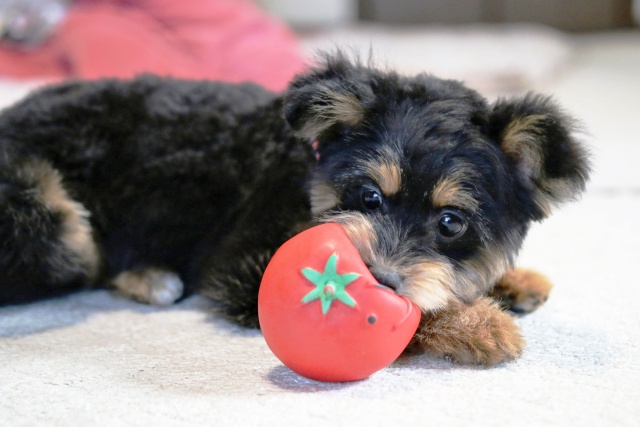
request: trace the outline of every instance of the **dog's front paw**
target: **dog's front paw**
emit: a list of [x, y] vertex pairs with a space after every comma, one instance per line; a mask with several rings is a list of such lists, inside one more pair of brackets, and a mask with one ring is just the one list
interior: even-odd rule
[[487, 298], [482, 298], [469, 305], [458, 303], [436, 313], [424, 314], [417, 332], [408, 348], [408, 352], [422, 351], [438, 357], [444, 357], [460, 364], [492, 366], [504, 361], [512, 360], [520, 356], [524, 347], [524, 341], [517, 326], [509, 314], [505, 313], [495, 302]]
[[496, 284], [489, 294], [489, 296], [495, 299], [503, 308], [508, 309], [516, 313], [529, 313], [535, 310], [539, 307], [547, 300], [552, 287], [550, 281], [544, 276], [536, 271], [518, 268], [507, 272]]

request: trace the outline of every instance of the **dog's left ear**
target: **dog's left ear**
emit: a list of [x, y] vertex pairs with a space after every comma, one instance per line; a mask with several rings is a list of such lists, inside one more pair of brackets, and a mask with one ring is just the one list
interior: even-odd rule
[[357, 63], [353, 63], [342, 54], [338, 54], [326, 57], [322, 65], [296, 77], [290, 84], [285, 96], [284, 113], [286, 119], [297, 134], [310, 140], [322, 139], [323, 135], [329, 131], [343, 126], [354, 127], [362, 123], [368, 110], [376, 99], [371, 87], [368, 83], [367, 71]]
[[576, 129], [573, 121], [560, 110], [550, 98], [534, 94], [529, 94], [521, 98], [497, 101], [493, 106], [489, 120], [489, 128], [492, 136], [498, 143], [513, 167], [516, 177], [532, 203], [529, 214], [537, 220], [547, 217], [551, 212], [553, 206], [576, 198], [585, 188], [590, 169], [587, 151], [583, 144], [574, 137]]

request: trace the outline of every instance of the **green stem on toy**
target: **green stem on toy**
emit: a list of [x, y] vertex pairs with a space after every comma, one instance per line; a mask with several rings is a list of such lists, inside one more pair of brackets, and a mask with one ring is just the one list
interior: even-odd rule
[[337, 267], [338, 255], [334, 252], [328, 259], [325, 265], [323, 272], [319, 272], [311, 268], [305, 268], [301, 270], [302, 274], [316, 287], [303, 297], [301, 303], [307, 303], [319, 299], [321, 300], [322, 311], [325, 315], [330, 308], [333, 301], [336, 299], [351, 307], [355, 307], [356, 301], [346, 292], [345, 287], [357, 279], [360, 275], [356, 273], [337, 274]]

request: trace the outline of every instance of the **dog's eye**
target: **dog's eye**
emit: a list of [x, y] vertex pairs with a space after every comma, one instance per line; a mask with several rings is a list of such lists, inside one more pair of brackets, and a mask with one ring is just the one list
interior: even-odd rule
[[448, 238], [452, 238], [457, 237], [461, 235], [466, 231], [467, 225], [466, 221], [462, 215], [452, 211], [446, 211], [442, 213], [438, 222], [438, 228], [441, 235]]
[[365, 209], [370, 210], [374, 210], [380, 208], [383, 202], [382, 196], [378, 191], [367, 188], [363, 188], [361, 195], [361, 202]]

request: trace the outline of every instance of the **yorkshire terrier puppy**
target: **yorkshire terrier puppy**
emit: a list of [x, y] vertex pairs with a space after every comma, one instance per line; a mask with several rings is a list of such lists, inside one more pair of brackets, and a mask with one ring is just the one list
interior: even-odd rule
[[424, 318], [409, 348], [463, 363], [490, 365], [520, 356], [524, 343], [511, 316], [504, 309], [529, 313], [546, 300], [551, 285], [538, 273], [514, 269], [514, 262], [530, 224], [548, 216], [555, 205], [576, 198], [585, 186], [589, 168], [586, 149], [576, 138], [572, 122], [548, 97], [532, 94], [491, 104], [463, 84], [426, 75], [405, 77], [351, 60], [339, 53], [294, 79], [285, 95], [272, 94], [256, 86], [175, 80], [144, 75], [132, 81], [69, 82], [37, 91], [0, 115], [0, 304], [14, 304], [83, 288], [107, 285], [138, 300], [159, 305], [170, 304], [194, 290], [214, 300], [227, 317], [245, 326], [257, 326], [257, 295], [262, 273], [274, 251], [286, 240], [310, 225], [325, 222], [341, 223], [378, 281], [421, 306]]

